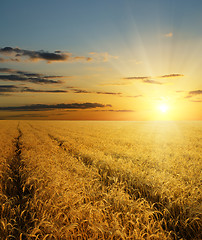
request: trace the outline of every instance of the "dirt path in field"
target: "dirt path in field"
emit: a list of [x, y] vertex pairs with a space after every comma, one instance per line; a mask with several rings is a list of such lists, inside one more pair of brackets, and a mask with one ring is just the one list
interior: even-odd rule
[[18, 136], [15, 140], [15, 152], [12, 158], [7, 160], [7, 168], [4, 173], [2, 181], [3, 189], [3, 193], [7, 196], [10, 207], [10, 211], [13, 213], [9, 215], [11, 216], [5, 216], [6, 218], [10, 217], [13, 227], [7, 232], [16, 239], [27, 239], [26, 235], [29, 228], [33, 226], [33, 222], [31, 220], [31, 213], [29, 207], [29, 201], [32, 197], [33, 193], [30, 192], [28, 188], [24, 185], [26, 180], [23, 171], [24, 166], [21, 155], [21, 143], [22, 133], [18, 124], [18, 132], [19, 132]]

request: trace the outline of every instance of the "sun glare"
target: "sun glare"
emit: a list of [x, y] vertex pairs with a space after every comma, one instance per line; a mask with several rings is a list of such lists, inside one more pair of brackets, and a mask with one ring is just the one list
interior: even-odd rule
[[164, 104], [161, 104], [159, 107], [159, 108], [162, 113], [166, 113], [168, 110], [168, 105]]

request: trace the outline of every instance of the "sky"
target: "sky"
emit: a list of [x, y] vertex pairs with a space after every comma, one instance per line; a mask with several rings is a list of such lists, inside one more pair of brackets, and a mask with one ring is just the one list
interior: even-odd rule
[[44, 0], [26, 1], [2, 0], [0, 10], [0, 119], [72, 120], [120, 120], [133, 121], [168, 120], [202, 120], [202, 13], [202, 0], [196, 0], [92, 0]]

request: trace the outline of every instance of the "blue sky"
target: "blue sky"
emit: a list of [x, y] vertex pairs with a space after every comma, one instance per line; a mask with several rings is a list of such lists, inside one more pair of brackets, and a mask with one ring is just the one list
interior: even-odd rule
[[179, 30], [184, 36], [188, 33], [200, 38], [202, 31], [200, 25], [202, 19], [201, 15], [202, 3], [200, 0], [180, 0], [176, 1], [164, 0], [154, 0], [150, 1], [141, 0], [137, 1], [133, 0], [129, 1], [111, 0], [98, 1], [94, 0], [80, 1], [76, 0], [56, 1], [51, 0], [47, 1], [13, 1], [7, 0], [1, 2], [1, 24], [0, 28], [1, 34], [1, 43], [4, 45], [21, 46], [45, 49], [54, 50], [57, 43], [59, 47], [66, 50], [67, 46], [73, 50], [86, 49], [88, 52], [91, 48], [91, 44], [101, 45], [109, 41], [119, 41], [119, 32], [127, 38], [131, 36], [135, 24], [143, 36], [147, 36], [154, 31], [170, 31]]
[[[80, 88], [88, 92], [120, 92], [127, 96], [132, 94], [146, 96], [143, 101], [136, 104], [136, 100], [130, 105], [129, 98], [115, 100], [115, 95], [110, 99], [90, 94], [63, 94], [55, 95], [51, 97], [44, 93], [37, 95], [38, 103], [33, 92], [28, 96], [23, 92], [18, 91], [15, 96], [10, 93], [0, 95], [1, 106], [23, 105], [24, 101], [30, 104], [47, 103], [53, 104], [53, 98], [56, 104], [63, 102], [100, 102], [105, 105], [109, 104], [113, 105], [113, 109], [120, 110], [140, 111], [139, 106], [142, 106], [143, 112], [147, 111], [152, 107], [145, 103], [146, 99], [155, 92], [157, 98], [166, 98], [175, 99], [174, 92], [184, 91], [184, 99], [190, 91], [197, 91], [201, 89], [201, 60], [200, 53], [202, 49], [202, 1], [198, 0], [137, 0], [110, 0], [90, 0], [84, 1], [80, 0], [40, 1], [13, 1], [1, 1], [0, 16], [0, 30], [1, 34], [0, 45], [1, 50], [6, 47], [17, 48], [22, 50], [33, 51], [43, 50], [45, 52], [53, 53], [58, 50], [66, 54], [71, 52], [71, 61], [55, 61], [50, 64], [42, 59], [23, 59], [25, 55], [16, 61], [10, 61], [2, 51], [0, 58], [5, 58], [0, 63], [0, 67], [36, 73], [68, 76], [63, 85], [59, 86], [60, 90], [70, 86]], [[114, 86], [125, 77], [150, 77], [150, 81], [144, 82], [148, 84], [122, 84], [122, 88]], [[157, 78], [164, 75], [174, 76], [175, 73], [182, 77], [170, 86], [159, 86]], [[195, 102], [195, 118], [199, 119], [200, 92], [197, 92]], [[150, 118], [146, 113], [137, 115], [133, 114], [133, 119]], [[16, 85], [22, 87], [19, 80]], [[2, 79], [1, 84], [8, 84]], [[163, 92], [164, 96], [160, 96], [159, 92]], [[128, 114], [124, 119], [131, 118]], [[70, 75], [73, 78], [69, 81]], [[92, 61], [87, 61], [88, 57]], [[39, 86], [40, 89], [45, 86]]]

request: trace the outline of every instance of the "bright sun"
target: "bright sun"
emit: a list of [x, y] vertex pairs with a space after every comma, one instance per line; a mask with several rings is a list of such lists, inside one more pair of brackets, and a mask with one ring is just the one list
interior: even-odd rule
[[168, 105], [164, 104], [161, 104], [159, 107], [159, 108], [162, 113], [166, 113], [168, 110]]

